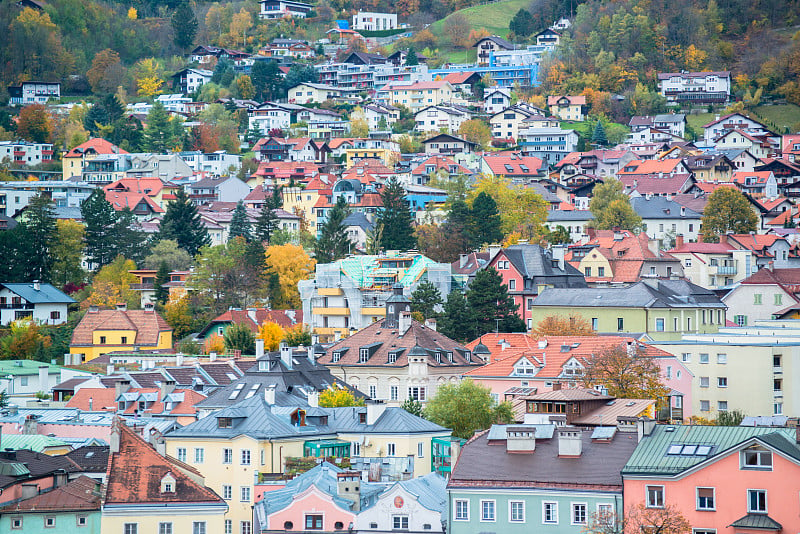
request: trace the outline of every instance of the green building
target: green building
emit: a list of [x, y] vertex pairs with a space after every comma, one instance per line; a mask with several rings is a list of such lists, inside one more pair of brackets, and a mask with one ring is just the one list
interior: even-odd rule
[[0, 509], [0, 532], [7, 533], [43, 534], [57, 532], [66, 533], [101, 534], [101, 484], [85, 475], [76, 479], [53, 490], [26, 498]]

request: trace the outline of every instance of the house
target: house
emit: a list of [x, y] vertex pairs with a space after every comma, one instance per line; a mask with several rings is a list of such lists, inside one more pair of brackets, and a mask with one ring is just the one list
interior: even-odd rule
[[550, 113], [566, 121], [581, 121], [585, 120], [584, 109], [586, 105], [586, 96], [548, 96], [547, 103]]
[[31, 283], [0, 283], [0, 325], [7, 326], [13, 321], [29, 318], [38, 323], [51, 325], [62, 324], [67, 322], [68, 306], [77, 302], [50, 284], [35, 281]]
[[245, 60], [252, 56], [244, 52], [208, 45], [199, 45], [187, 54], [189, 62], [201, 64], [212, 63], [211, 58], [218, 59], [223, 59], [231, 61], [236, 66], [242, 66]]
[[[18, 450], [16, 451], [4, 451], [0, 456], [0, 466], [3, 470], [0, 480], [0, 489], [4, 490], [0, 496], [0, 505], [6, 507], [27, 498], [34, 497], [40, 493], [45, 494], [67, 484], [69, 475], [80, 473], [80, 468], [66, 456], [51, 456], [41, 453], [28, 450]], [[18, 528], [27, 532], [29, 527], [24, 525], [24, 518], [14, 515], [11, 522], [12, 532], [15, 527], [13, 520], [14, 516], [21, 520]], [[44, 526], [44, 522], [34, 525], [32, 520], [28, 526], [33, 527]], [[4, 514], [0, 517], [1, 525], [8, 521]]]
[[765, 136], [756, 136], [743, 130], [736, 129], [727, 132], [715, 139], [715, 148], [721, 150], [729, 150], [733, 149], [742, 150], [746, 150], [758, 158], [766, 158], [773, 155], [774, 148], [769, 138]]
[[[450, 83], [458, 93], [465, 98], [469, 99], [475, 96], [475, 86], [482, 78], [481, 72], [471, 71], [464, 71], [460, 72], [451, 72], [442, 78]], [[485, 103], [486, 92], [493, 88], [487, 88], [484, 92], [484, 101]]]
[[307, 42], [302, 40], [282, 38], [275, 38], [266, 46], [259, 49], [259, 54], [268, 57], [289, 57], [305, 59], [313, 58], [316, 54], [315, 50]]
[[596, 389], [579, 387], [563, 388], [546, 392], [517, 395], [515, 391], [505, 393], [506, 399], [510, 397], [514, 407], [515, 418], [518, 423], [535, 423], [564, 422], [568, 425], [599, 428], [605, 431], [610, 427], [618, 431], [633, 431], [633, 422], [642, 417], [654, 419], [656, 415], [656, 401], [652, 399], [628, 399], [616, 398]]
[[269, 102], [265, 102], [258, 107], [248, 110], [248, 121], [250, 129], [258, 129], [263, 135], [268, 135], [270, 131], [275, 129], [282, 130], [287, 130], [292, 122], [292, 110], [280, 105]]
[[60, 529], [68, 531], [85, 527], [85, 531], [92, 534], [100, 532], [102, 486], [97, 481], [84, 475], [48, 492], [28, 497], [0, 509], [0, 531], [11, 532], [18, 529], [27, 532], [39, 532], [40, 528]]
[[478, 145], [472, 142], [453, 135], [443, 133], [429, 138], [422, 142], [425, 154], [437, 154], [450, 155], [474, 152]]
[[679, 113], [671, 113], [667, 114], [660, 114], [653, 116], [635, 116], [630, 119], [629, 125], [634, 133], [643, 130], [651, 128], [665, 132], [677, 137], [685, 138], [685, 128], [687, 123], [685, 114]]
[[416, 112], [414, 116], [416, 124], [414, 130], [423, 133], [436, 133], [440, 132], [456, 134], [461, 125], [472, 117], [472, 113], [467, 108], [457, 105], [440, 104], [423, 108]]
[[552, 28], [547, 28], [534, 35], [537, 46], [545, 47], [549, 50], [554, 50], [560, 41], [561, 33]]
[[642, 218], [643, 226], [649, 235], [657, 241], [660, 248], [671, 248], [677, 235], [683, 235], [686, 240], [697, 240], [700, 230], [702, 215], [670, 199], [660, 196], [633, 196], [630, 201], [633, 209]]
[[645, 334], [656, 340], [678, 339], [682, 334], [716, 332], [720, 325], [724, 325], [725, 305], [713, 292], [683, 280], [648, 279], [626, 287], [604, 287], [575, 289], [567, 288], [546, 288], [532, 301], [531, 320], [534, 325], [547, 316], [577, 314], [590, 321], [594, 330], [603, 333]]
[[621, 470], [623, 481], [626, 506], [643, 507], [651, 513], [668, 506], [678, 510], [696, 532], [728, 532], [777, 531], [796, 529], [800, 524], [789, 497], [799, 489], [796, 476], [800, 459], [800, 448], [793, 428], [700, 426], [696, 425], [677, 426], [654, 425], [648, 422], [645, 427], [644, 434], [628, 462]]
[[91, 374], [87, 371], [80, 371], [33, 360], [1, 360], [0, 365], [0, 388], [12, 397], [31, 397], [38, 392], [48, 392], [54, 386], [66, 380], [77, 377], [87, 377]]
[[234, 324], [247, 326], [255, 335], [261, 325], [267, 323], [275, 323], [285, 330], [302, 323], [302, 312], [298, 310], [273, 310], [266, 308], [248, 308], [244, 310], [238, 309], [231, 309], [216, 317], [198, 333], [197, 338], [204, 339], [213, 334], [224, 336], [228, 328]]
[[365, 251], [367, 241], [374, 230], [375, 224], [367, 218], [365, 214], [361, 212], [353, 212], [344, 219], [342, 223], [349, 240], [355, 249], [361, 251]]
[[242, 199], [252, 190], [246, 183], [233, 176], [224, 176], [216, 178], [205, 178], [190, 184], [188, 194], [189, 199], [197, 206], [214, 202], [236, 202]]
[[411, 170], [411, 181], [413, 184], [422, 185], [428, 184], [432, 176], [439, 179], [450, 179], [450, 177], [459, 175], [470, 176], [474, 174], [471, 170], [457, 163], [451, 158], [444, 156], [435, 155], [423, 160], [416, 167]]
[[203, 477], [197, 469], [187, 466], [184, 462], [160, 454], [117, 418], [112, 427], [106, 486], [102, 510], [101, 532], [123, 532], [127, 533], [150, 532], [222, 532], [233, 524], [231, 519], [225, 519], [230, 506], [217, 494], [205, 485]]
[[221, 176], [236, 172], [241, 166], [241, 156], [237, 154], [231, 154], [221, 150], [208, 153], [203, 153], [199, 151], [181, 152], [179, 155], [193, 173], [215, 176]]
[[448, 530], [454, 534], [478, 532], [489, 522], [500, 532], [509, 533], [529, 532], [533, 529], [577, 534], [584, 531], [594, 514], [622, 514], [622, 479], [620, 471], [636, 448], [636, 440], [612, 427], [589, 430], [569, 426], [523, 425], [494, 425], [476, 435], [464, 445], [448, 482], [449, 519]]
[[319, 174], [319, 165], [313, 162], [271, 161], [262, 161], [257, 170], [247, 181], [247, 185], [254, 188], [260, 185], [264, 185], [268, 187], [283, 186], [288, 186], [291, 182], [298, 183], [306, 183]]
[[575, 151], [578, 145], [579, 137], [575, 131], [549, 127], [551, 128], [529, 128], [520, 130], [519, 136], [523, 154], [540, 158], [548, 165], [553, 165], [560, 161], [568, 154]]
[[50, 143], [34, 143], [23, 141], [0, 141], [0, 160], [7, 158], [16, 164], [25, 165], [36, 165], [40, 163], [53, 163], [53, 145]]
[[680, 104], [685, 102], [692, 104], [724, 104], [730, 100], [731, 92], [731, 75], [730, 71], [712, 72], [684, 72], [673, 73], [658, 73], [658, 80], [659, 93], [667, 99], [667, 104]]
[[377, 131], [382, 129], [382, 123], [386, 129], [390, 129], [394, 123], [398, 121], [400, 113], [399, 109], [387, 104], [380, 104], [374, 103], [366, 105], [363, 109], [367, 119], [370, 131]]
[[304, 82], [289, 89], [288, 94], [288, 102], [294, 104], [305, 105], [311, 103], [321, 103], [327, 100], [331, 100], [341, 97], [342, 93], [339, 88], [323, 84]]
[[489, 123], [492, 129], [492, 136], [497, 140], [505, 140], [510, 143], [514, 143], [519, 139], [520, 131], [529, 128], [556, 128], [559, 126], [557, 118], [549, 118], [542, 112], [540, 113], [538, 109], [523, 103], [518, 103], [512, 106], [503, 108], [489, 116]]
[[313, 5], [293, 0], [260, 0], [261, 8], [259, 15], [260, 19], [274, 19], [291, 17], [296, 18], [306, 18], [307, 14], [313, 9]]
[[472, 46], [477, 49], [477, 60], [478, 66], [484, 66], [489, 65], [492, 54], [499, 51], [506, 50], [513, 50], [517, 47], [508, 41], [495, 35], [482, 38]]
[[758, 121], [742, 113], [737, 112], [720, 117], [716, 116], [714, 120], [702, 126], [704, 132], [703, 137], [704, 143], [709, 146], [714, 146], [718, 138], [725, 134], [735, 130], [743, 131], [756, 136], [766, 135], [771, 133], [765, 125]]
[[442, 104], [453, 103], [454, 89], [450, 83], [441, 79], [440, 81], [416, 81], [412, 83], [390, 83], [383, 87], [382, 92], [386, 93], [387, 97], [387, 103], [394, 106], [401, 104], [410, 109], [411, 111], [416, 112], [428, 106]]
[[434, 322], [426, 321], [425, 325], [411, 319], [410, 310], [410, 300], [402, 295], [399, 283], [393, 294], [385, 302], [385, 319], [378, 319], [370, 325], [333, 344], [319, 358], [319, 362], [328, 367], [336, 377], [347, 380], [349, 384], [367, 394], [373, 399], [384, 399], [397, 406], [409, 398], [424, 403], [436, 394], [437, 389], [443, 384], [457, 382], [462, 374], [484, 363], [478, 359], [474, 358], [470, 350], [436, 331]]
[[754, 198], [760, 198], [775, 199], [779, 196], [777, 180], [771, 171], [752, 171], [754, 172], [734, 171], [731, 181], [737, 185], [743, 192]]
[[82, 176], [85, 164], [101, 155], [123, 154], [127, 154], [126, 151], [101, 138], [93, 138], [73, 148], [62, 156], [62, 165], [63, 179], [68, 180], [75, 176]]
[[202, 86], [211, 81], [213, 72], [205, 69], [185, 68], [172, 75], [173, 81], [173, 86], [181, 91], [185, 95], [189, 95], [198, 91]]
[[800, 260], [794, 248], [787, 238], [773, 233], [763, 234], [750, 233], [746, 234], [726, 234], [726, 242], [737, 248], [750, 250], [754, 253], [757, 269], [771, 266], [776, 269], [785, 269], [797, 267]]
[[694, 284], [710, 289], [719, 289], [737, 283], [754, 273], [758, 270], [755, 254], [749, 249], [732, 245], [727, 242], [727, 236], [720, 236], [720, 243], [685, 242], [683, 236], [677, 235], [675, 242], [675, 247], [667, 252], [683, 263], [685, 278]]
[[730, 182], [733, 176], [733, 172], [737, 170], [735, 163], [728, 158], [724, 153], [706, 153], [706, 154], [690, 156], [684, 159], [684, 163], [688, 171], [692, 172], [698, 181], [709, 182]]
[[114, 310], [101, 310], [92, 305], [74, 330], [70, 345], [70, 354], [81, 355], [83, 361], [87, 362], [108, 352], [140, 350], [163, 350], [172, 348], [172, 329], [152, 307], [146, 305], [145, 310], [128, 310], [124, 304], [119, 304]]
[[771, 264], [744, 279], [722, 298], [728, 308], [728, 319], [740, 326], [746, 326], [760, 320], [783, 316], [788, 309], [800, 309], [800, 290], [798, 286], [800, 282], [799, 270], [795, 268], [776, 268]]
[[510, 89], [497, 86], [492, 86], [484, 90], [484, 111], [491, 116], [504, 110], [511, 106], [511, 91]]
[[590, 210], [574, 209], [572, 210], [548, 210], [547, 215], [547, 220], [545, 224], [549, 231], [553, 231], [560, 226], [565, 228], [569, 233], [571, 241], [576, 242], [586, 235], [586, 229], [590, 221], [594, 221], [594, 216]]
[[508, 152], [502, 153], [484, 153], [480, 161], [480, 171], [485, 174], [491, 176], [503, 176], [512, 180], [526, 182], [537, 179], [541, 177], [543, 164], [541, 158], [526, 156], [522, 156], [520, 153]]
[[332, 341], [380, 321], [386, 314], [386, 302], [398, 292], [397, 283], [412, 292], [421, 281], [426, 280], [436, 285], [442, 295], [450, 294], [450, 265], [433, 261], [418, 253], [388, 252], [379, 256], [371, 255], [349, 257], [327, 264], [316, 264], [314, 279], [299, 281], [298, 286], [303, 306], [304, 321], [320, 336], [321, 341]]
[[[355, 531], [361, 534], [372, 532], [377, 528], [386, 531], [408, 528], [408, 532], [437, 532], [441, 525], [447, 521], [446, 481], [439, 473], [432, 473], [424, 476], [393, 483], [377, 496], [374, 506], [362, 508], [355, 521]], [[440, 459], [432, 453], [434, 463]], [[391, 516], [384, 510], [392, 510]]]
[[547, 250], [538, 245], [526, 244], [519, 244], [503, 248], [493, 256], [487, 265], [498, 272], [517, 306], [517, 313], [525, 322], [529, 330], [539, 321], [533, 321], [533, 300], [546, 288], [586, 288], [586, 283], [582, 274], [564, 260], [564, 247], [555, 246]]
[[20, 105], [24, 106], [32, 104], [47, 104], [51, 99], [60, 100], [60, 82], [25, 81], [17, 85], [10, 85], [7, 89], [9, 97], [9, 103], [12, 105]]
[[398, 28], [397, 13], [382, 13], [358, 11], [353, 17], [353, 22], [352, 29], [359, 31], [363, 30], [368, 31], [377, 31], [392, 30]]
[[148, 195], [144, 193], [125, 191], [117, 191], [111, 190], [105, 192], [106, 199], [116, 211], [130, 210], [136, 217], [140, 221], [145, 221], [162, 214], [166, 211], [159, 206]]
[[555, 170], [559, 172], [559, 180], [563, 183], [568, 183], [574, 175], [583, 174], [600, 177], [614, 176], [632, 161], [637, 159], [630, 150], [618, 149], [595, 149], [587, 152], [573, 152], [567, 155], [555, 165]]

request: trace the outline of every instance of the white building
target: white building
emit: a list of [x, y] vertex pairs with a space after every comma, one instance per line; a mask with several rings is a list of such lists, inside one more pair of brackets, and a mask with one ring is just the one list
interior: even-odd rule
[[364, 12], [359, 11], [353, 18], [353, 29], [357, 31], [361, 30], [370, 31], [379, 31], [395, 29], [398, 27], [397, 14], [393, 13], [386, 13]]
[[91, 378], [91, 373], [87, 371], [78, 371], [73, 369], [31, 360], [5, 360], [0, 363], [0, 391], [4, 391], [12, 397], [27, 397], [31, 398], [38, 392], [49, 392], [55, 386], [69, 379], [79, 377]]
[[49, 143], [31, 143], [23, 141], [2, 141], [0, 144], [0, 161], [6, 158], [15, 165], [37, 165], [41, 163], [49, 163], [53, 162], [53, 145]]
[[15, 86], [9, 86], [8, 91], [10, 99], [10, 104], [25, 105], [40, 103], [41, 104], [47, 103], [51, 99], [60, 99], [60, 83], [54, 82], [27, 81]]
[[275, 19], [288, 17], [301, 18], [305, 18], [309, 12], [314, 7], [309, 4], [301, 2], [286, 0], [260, 0], [261, 8], [259, 15], [261, 19]]
[[389, 129], [393, 124], [399, 120], [399, 109], [387, 104], [369, 104], [363, 107], [370, 131], [377, 131], [381, 129], [380, 123], [382, 119], [386, 121], [386, 125]]
[[511, 89], [494, 86], [484, 90], [484, 108], [487, 114], [492, 115], [501, 111], [510, 106], [511, 100]]
[[529, 128], [519, 132], [523, 154], [527, 156], [533, 156], [541, 158], [547, 165], [554, 165], [570, 153], [576, 150], [579, 139], [578, 134], [573, 130], [565, 130], [558, 128]]
[[4, 215], [13, 216], [28, 205], [32, 197], [42, 194], [50, 197], [56, 207], [79, 207], [84, 200], [89, 197], [94, 190], [94, 186], [84, 182], [73, 182], [61, 180], [51, 181], [22, 181], [0, 182], [0, 214]]
[[725, 103], [730, 99], [731, 89], [731, 71], [721, 71], [719, 72], [694, 72], [658, 73], [658, 82], [660, 93], [666, 98], [668, 103], [676, 103], [685, 102], [701, 104], [718, 103]]
[[341, 90], [333, 86], [323, 84], [304, 82], [288, 90], [288, 102], [294, 104], [303, 105], [311, 103], [321, 103], [327, 100], [331, 100], [342, 96]]
[[279, 129], [284, 130], [289, 128], [291, 123], [291, 112], [283, 107], [267, 102], [256, 108], [248, 111], [249, 129], [257, 129], [266, 135], [271, 129]]
[[42, 324], [56, 325], [66, 322], [68, 305], [77, 302], [50, 284], [44, 284], [37, 282], [31, 283], [0, 283], [0, 325], [7, 326], [13, 321], [28, 318]]
[[220, 176], [229, 174], [232, 168], [235, 171], [239, 169], [241, 165], [241, 156], [236, 154], [230, 154], [221, 150], [210, 153], [202, 153], [198, 151], [181, 153], [180, 156], [195, 173], [204, 173], [214, 176]]
[[441, 104], [440, 105], [430, 106], [422, 109], [415, 114], [415, 131], [424, 133], [435, 132], [442, 132], [456, 134], [462, 124], [466, 121], [471, 119], [471, 114], [469, 110], [460, 106]]
[[201, 69], [186, 68], [179, 71], [172, 76], [175, 80], [175, 84], [181, 91], [185, 95], [193, 93], [200, 89], [205, 84], [210, 82], [213, 75], [212, 71]]

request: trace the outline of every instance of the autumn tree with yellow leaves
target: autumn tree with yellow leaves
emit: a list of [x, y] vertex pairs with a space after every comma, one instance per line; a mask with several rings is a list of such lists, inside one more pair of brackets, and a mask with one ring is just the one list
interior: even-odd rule
[[283, 339], [285, 335], [285, 331], [277, 323], [271, 322], [265, 322], [260, 325], [256, 338], [264, 340], [264, 347], [265, 351], [274, 351], [278, 349], [280, 343]]
[[130, 308], [138, 308], [140, 301], [139, 294], [131, 288], [131, 284], [138, 283], [138, 278], [129, 271], [136, 269], [136, 263], [120, 255], [114, 261], [102, 267], [92, 280], [92, 291], [88, 298], [83, 302], [84, 306], [114, 307], [118, 303], [124, 303]]
[[271, 296], [273, 309], [288, 309], [299, 308], [301, 304], [297, 285], [300, 280], [306, 279], [314, 272], [315, 260], [311, 259], [301, 246], [289, 243], [284, 245], [273, 245], [268, 247], [265, 252], [266, 260], [266, 276], [275, 278], [275, 290]]
[[356, 398], [352, 392], [346, 388], [334, 382], [335, 383], [319, 395], [319, 406], [332, 408], [337, 407], [341, 407], [364, 406], [365, 403], [363, 398]]
[[152, 97], [162, 93], [162, 87], [164, 83], [163, 76], [163, 70], [157, 60], [153, 58], [146, 58], [139, 61], [134, 68], [136, 78], [137, 92], [139, 96]]

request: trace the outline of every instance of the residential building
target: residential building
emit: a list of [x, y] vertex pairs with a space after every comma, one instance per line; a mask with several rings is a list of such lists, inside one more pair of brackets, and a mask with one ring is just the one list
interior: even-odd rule
[[647, 234], [657, 241], [660, 248], [671, 248], [679, 234], [687, 240], [697, 240], [700, 232], [702, 215], [670, 199], [660, 196], [632, 196], [631, 205], [633, 209], [642, 219], [643, 227]]
[[571, 242], [577, 242], [587, 235], [586, 232], [589, 222], [594, 220], [594, 216], [591, 211], [583, 209], [575, 209], [571, 210], [548, 210], [545, 225], [551, 232], [560, 226], [566, 229], [570, 236]]
[[294, 0], [260, 0], [261, 8], [259, 15], [260, 19], [274, 19], [290, 17], [297, 18], [305, 18], [310, 10], [314, 9], [312, 5]]
[[739, 532], [792, 530], [800, 526], [792, 498], [799, 488], [796, 476], [800, 451], [793, 428], [697, 426], [671, 426], [646, 424], [644, 435], [622, 471], [626, 507], [642, 506], [649, 512], [657, 514], [667, 507], [678, 510], [695, 532]]
[[562, 288], [546, 288], [534, 299], [531, 318], [534, 325], [547, 316], [578, 314], [591, 323], [597, 332], [606, 333], [645, 334], [656, 340], [679, 339], [684, 333], [700, 333], [715, 332], [724, 323], [726, 306], [713, 292], [683, 280], [648, 279], [626, 287], [604, 287], [576, 289]]
[[735, 164], [724, 153], [706, 153], [706, 154], [690, 156], [684, 160], [687, 170], [693, 173], [696, 179], [703, 182], [730, 182], [733, 176], [733, 172], [737, 170]]
[[500, 249], [490, 260], [487, 266], [493, 268], [498, 272], [517, 306], [517, 313], [531, 330], [535, 324], [533, 317], [533, 305], [535, 297], [546, 288], [586, 288], [586, 283], [582, 274], [564, 260], [565, 247], [554, 246], [550, 249], [545, 249], [538, 245], [526, 244], [519, 244]]
[[510, 89], [497, 86], [492, 86], [484, 90], [484, 111], [491, 116], [504, 110], [511, 106], [511, 93]]
[[352, 29], [359, 31], [363, 30], [368, 31], [380, 31], [396, 29], [398, 25], [396, 13], [382, 13], [358, 11], [353, 17], [353, 24]]
[[394, 123], [398, 121], [400, 112], [399, 109], [387, 104], [380, 104], [375, 103], [368, 104], [363, 108], [367, 119], [370, 131], [378, 131], [382, 129], [382, 120], [385, 128], [390, 129]]
[[452, 159], [446, 156], [435, 155], [422, 160], [416, 167], [411, 170], [411, 183], [419, 185], [423, 185], [428, 184], [432, 176], [441, 179], [450, 179], [451, 176], [456, 176], [460, 175], [467, 176], [473, 176], [474, 174], [471, 170], [457, 163]]
[[568, 121], [581, 121], [585, 120], [584, 110], [586, 105], [586, 96], [548, 96], [547, 105], [551, 113], [563, 120]]
[[397, 405], [408, 399], [424, 403], [435, 395], [440, 386], [459, 381], [461, 375], [484, 363], [480, 359], [474, 358], [470, 350], [436, 331], [434, 322], [427, 320], [425, 325], [411, 319], [409, 299], [403, 296], [401, 287], [397, 287], [394, 294], [386, 301], [386, 317], [333, 344], [319, 358], [320, 363], [326, 365], [334, 375], [373, 398], [384, 400]]
[[493, 35], [481, 39], [472, 46], [477, 49], [477, 62], [479, 66], [485, 65], [489, 64], [492, 53], [504, 50], [514, 50], [517, 46], [497, 36]]
[[263, 323], [275, 323], [285, 330], [293, 327], [298, 324], [302, 324], [302, 312], [298, 310], [273, 310], [266, 308], [248, 308], [246, 309], [230, 309], [212, 320], [198, 333], [197, 338], [202, 339], [213, 334], [224, 336], [228, 328], [233, 324], [244, 325], [255, 334]]
[[[597, 389], [580, 387], [555, 389], [547, 392], [517, 395], [513, 390], [505, 394], [506, 400], [510, 397], [514, 407], [515, 420], [519, 423], [538, 423], [543, 424], [564, 422], [568, 425], [573, 425], [630, 432], [634, 430], [634, 422], [643, 417], [656, 419], [656, 401], [652, 399], [632, 399], [616, 398], [607, 394], [600, 385]], [[678, 421], [683, 421], [679, 416]]]
[[292, 111], [280, 105], [266, 102], [255, 108], [248, 111], [249, 129], [258, 129], [263, 135], [268, 135], [271, 130], [275, 129], [284, 130], [289, 128], [292, 122]]
[[82, 361], [87, 362], [108, 352], [140, 350], [164, 350], [172, 348], [172, 329], [157, 312], [155, 312], [152, 306], [146, 305], [144, 310], [128, 310], [124, 303], [111, 310], [101, 310], [92, 305], [74, 330], [70, 345], [70, 354], [82, 356]]
[[472, 113], [465, 107], [454, 105], [441, 104], [423, 108], [415, 113], [415, 131], [423, 133], [436, 133], [440, 132], [456, 134], [461, 125], [472, 117]]
[[392, 166], [400, 159], [400, 152], [399, 143], [391, 139], [378, 139], [368, 138], [366, 139], [352, 139], [352, 147], [344, 149], [346, 156], [345, 164], [347, 168], [351, 167], [358, 162], [365, 159], [376, 159], [381, 161], [385, 165]]
[[726, 234], [726, 242], [737, 248], [750, 250], [755, 254], [757, 269], [764, 268], [786, 269], [800, 266], [800, 259], [786, 237], [771, 233], [765, 234], [747, 233], [749, 234]]
[[561, 33], [555, 29], [551, 27], [552, 28], [547, 28], [541, 31], [535, 35], [536, 41], [538, 46], [544, 46], [553, 51], [560, 41]]
[[752, 324], [759, 320], [768, 320], [774, 317], [781, 317], [789, 311], [800, 310], [800, 269], [794, 268], [776, 268], [772, 265], [768, 265], [741, 281], [728, 293], [722, 299], [728, 307], [728, 320], [740, 326]]
[[194, 173], [210, 176], [220, 176], [227, 175], [238, 170], [241, 165], [241, 156], [237, 154], [231, 154], [221, 150], [208, 153], [203, 153], [199, 151], [183, 152], [179, 154], [180, 157]]
[[236, 202], [242, 199], [251, 192], [251, 188], [244, 182], [233, 176], [224, 176], [216, 178], [205, 178], [196, 182], [192, 182], [189, 186], [188, 197], [194, 204], [198, 206], [215, 202]]
[[492, 129], [492, 137], [498, 140], [506, 140], [511, 143], [515, 142], [519, 139], [520, 131], [531, 127], [540, 128], [557, 128], [559, 125], [558, 120], [554, 118], [549, 118], [542, 112], [532, 106], [522, 103], [518, 103], [512, 106], [504, 108], [490, 115], [489, 122]]
[[417, 112], [428, 106], [451, 103], [454, 95], [454, 87], [448, 82], [443, 80], [441, 81], [416, 81], [410, 84], [404, 83], [391, 83], [383, 87], [382, 91], [387, 94], [387, 102], [394, 106], [401, 104], [407, 107], [413, 112]]
[[584, 531], [595, 513], [621, 514], [623, 510], [621, 469], [629, 459], [636, 445], [636, 441], [612, 427], [586, 431], [573, 426], [537, 425], [494, 425], [471, 439], [463, 448], [448, 483], [449, 518], [448, 531], [454, 534], [475, 534], [485, 531], [488, 523], [499, 532], [512, 533], [529, 532], [534, 529], [577, 534]]
[[58, 101], [60, 98], [60, 83], [56, 82], [30, 81], [25, 81], [17, 85], [8, 86], [9, 104], [14, 105], [47, 104], [51, 99]]
[[[68, 180], [73, 177], [82, 175], [86, 163], [96, 158], [101, 155], [122, 154], [127, 154], [127, 152], [107, 141], [100, 138], [93, 138], [73, 148], [62, 156], [63, 179]], [[114, 179], [108, 179], [109, 183]]]
[[84, 532], [94, 534], [100, 534], [102, 486], [97, 481], [81, 474], [77, 479], [71, 481], [48, 492], [28, 497], [0, 509], [0, 529], [4, 532], [13, 532], [17, 530], [35, 534], [51, 532], [53, 528], [68, 532]]
[[529, 182], [541, 178], [543, 171], [543, 164], [541, 159], [536, 157], [524, 156], [517, 152], [503, 152], [499, 153], [484, 153], [480, 161], [480, 171], [485, 174], [491, 176], [502, 176], [516, 182]]
[[556, 164], [555, 168], [559, 173], [561, 183], [568, 183], [571, 177], [577, 174], [583, 174], [600, 177], [614, 176], [637, 157], [630, 151], [622, 149], [618, 150], [612, 149], [597, 149], [586, 152], [572, 152]]
[[422, 142], [425, 154], [441, 154], [445, 155], [464, 154], [474, 152], [477, 144], [453, 135], [445, 134], [439, 134], [427, 139]]
[[719, 137], [715, 139], [715, 148], [722, 150], [746, 150], [758, 158], [766, 158], [773, 155], [775, 148], [769, 137], [765, 136], [756, 136], [742, 130], [733, 130], [723, 134]]
[[319, 174], [319, 165], [313, 162], [271, 161], [262, 161], [257, 170], [246, 182], [249, 187], [254, 188], [260, 185], [269, 188], [280, 186], [288, 186], [290, 182], [299, 183], [306, 183]]
[[332, 100], [342, 96], [342, 91], [336, 87], [323, 84], [304, 82], [289, 89], [288, 94], [288, 102], [293, 104], [304, 105], [311, 103], [321, 103], [327, 100]]
[[50, 284], [35, 281], [31, 283], [0, 283], [0, 325], [7, 326], [13, 321], [29, 318], [37, 323], [51, 325], [63, 324], [67, 321], [68, 305], [77, 303], [76, 301]]
[[743, 192], [754, 198], [776, 199], [779, 195], [777, 180], [771, 171], [754, 171], [750, 172], [740, 171], [735, 171], [732, 176], [732, 182]]
[[572, 152], [577, 148], [579, 137], [577, 133], [573, 130], [564, 130], [560, 128], [528, 128], [519, 131], [520, 144], [524, 155], [537, 157], [542, 159], [547, 165], [553, 165], [560, 161], [568, 154]]
[[54, 386], [66, 380], [77, 377], [89, 377], [91, 372], [81, 371], [33, 360], [1, 360], [0, 365], [0, 388], [12, 397], [26, 397], [30, 398], [38, 392], [48, 392]]
[[633, 132], [651, 128], [666, 132], [674, 136], [682, 138], [685, 137], [685, 128], [687, 123], [685, 114], [679, 113], [671, 113], [667, 114], [661, 114], [653, 116], [635, 116], [630, 119], [629, 124]]
[[243, 65], [245, 59], [249, 58], [250, 54], [244, 52], [208, 45], [199, 45], [188, 54], [188, 58], [190, 62], [202, 64], [209, 63], [211, 58], [228, 60], [232, 62], [237, 66]]
[[317, 264], [314, 278], [300, 281], [298, 285], [303, 306], [303, 316], [307, 324], [324, 340], [330, 341], [350, 334], [384, 318], [386, 312], [385, 305], [398, 291], [397, 284], [410, 294], [422, 281], [432, 282], [443, 296], [450, 293], [450, 264], [438, 263], [418, 253], [388, 252], [382, 255], [351, 256], [328, 264]]
[[189, 95], [198, 91], [202, 86], [211, 81], [213, 72], [205, 69], [185, 68], [172, 75], [173, 81], [173, 85], [181, 91], [185, 95]]
[[[102, 509], [101, 532], [123, 532], [127, 534], [135, 534], [149, 532], [191, 532], [196, 534], [228, 531], [224, 518], [229, 507], [225, 501], [204, 483], [203, 477], [197, 469], [187, 466], [185, 462], [160, 454], [117, 418], [112, 428], [106, 485]], [[246, 532], [243, 525], [241, 532]]]
[[53, 145], [50, 143], [32, 143], [24, 141], [0, 141], [0, 160], [7, 158], [16, 165], [34, 166], [43, 163], [53, 163]]
[[758, 121], [741, 113], [737, 112], [720, 117], [718, 116], [712, 121], [702, 126], [704, 133], [703, 141], [708, 146], [715, 146], [716, 140], [725, 134], [735, 130], [739, 130], [754, 136], [766, 135], [771, 133], [765, 125]]
[[667, 252], [683, 263], [684, 277], [694, 284], [710, 289], [719, 289], [737, 283], [755, 273], [758, 269], [756, 258], [751, 250], [732, 245], [727, 242], [727, 236], [720, 236], [720, 243], [709, 243], [699, 242], [695, 243], [685, 242], [682, 235], [678, 235], [675, 240], [675, 247]]
[[[80, 468], [66, 456], [52, 456], [28, 450], [17, 450], [15, 451], [4, 451], [0, 456], [0, 466], [4, 473], [0, 479], [0, 487], [3, 491], [0, 497], [0, 506], [6, 506], [37, 495], [67, 484], [69, 475], [80, 473]], [[30, 528], [44, 527], [43, 523], [35, 526], [31, 520]], [[23, 519], [20, 530], [28, 531]], [[0, 521], [7, 521], [6, 517], [0, 516]], [[13, 532], [14, 524], [12, 520], [11, 525]]]
[[693, 72], [659, 73], [658, 78], [659, 91], [667, 100], [668, 104], [675, 103], [679, 104], [685, 102], [693, 104], [724, 104], [730, 99], [731, 91], [731, 74], [728, 70], [719, 72]]
[[344, 219], [342, 223], [344, 227], [349, 240], [353, 245], [356, 250], [365, 252], [366, 244], [375, 226], [373, 222], [369, 220], [365, 214], [360, 212], [353, 212]]

